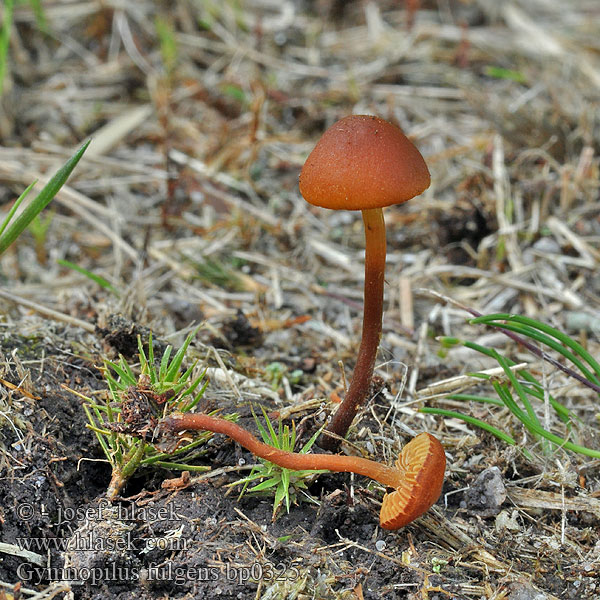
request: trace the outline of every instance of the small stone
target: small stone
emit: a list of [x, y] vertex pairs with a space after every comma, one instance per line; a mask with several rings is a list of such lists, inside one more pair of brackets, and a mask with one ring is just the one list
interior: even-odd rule
[[510, 600], [548, 600], [546, 594], [526, 584], [518, 583], [514, 583], [509, 585], [511, 591], [509, 597]]
[[506, 499], [506, 490], [499, 467], [491, 467], [481, 472], [474, 483], [466, 492], [465, 497], [467, 503], [467, 507], [472, 510], [482, 511], [490, 516], [496, 514], [500, 509], [500, 507]]

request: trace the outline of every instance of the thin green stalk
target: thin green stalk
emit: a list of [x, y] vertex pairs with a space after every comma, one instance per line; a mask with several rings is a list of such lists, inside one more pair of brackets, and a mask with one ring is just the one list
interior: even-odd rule
[[[148, 356], [146, 362], [148, 366], [148, 374], [150, 378], [152, 386], [156, 385], [157, 381], [157, 377], [156, 372], [154, 366], [155, 362], [154, 355], [154, 347], [152, 335], [151, 331], [149, 335], [148, 348]], [[143, 345], [140, 336], [138, 336], [138, 345], [140, 356], [146, 357], [143, 349]]]
[[62, 259], [58, 259], [57, 263], [62, 266], [69, 268], [83, 275], [105, 289], [113, 293], [117, 297], [121, 296], [116, 288], [106, 279], [72, 262]]
[[4, 0], [3, 20], [2, 27], [0, 31], [0, 97], [3, 94], [4, 82], [8, 60], [8, 52], [10, 37], [10, 33], [12, 26], [13, 16], [14, 0]]
[[125, 459], [125, 464], [121, 470], [121, 477], [126, 480], [130, 478], [140, 465], [146, 446], [145, 442], [141, 440], [136, 440], [132, 445]]
[[28, 194], [33, 188], [36, 185], [37, 181], [34, 181], [28, 186], [14, 203], [0, 227], [0, 238], [16, 212], [21, 204], [25, 199]]
[[500, 366], [504, 369], [506, 375], [520, 399], [530, 419], [538, 423], [540, 422], [531, 404], [523, 387], [519, 382], [513, 371], [510, 367], [507, 360], [500, 353], [495, 352], [495, 358]]
[[[527, 370], [519, 370], [517, 373], [521, 378], [533, 386], [525, 388], [528, 393], [543, 402], [545, 401], [544, 390], [536, 379]], [[563, 422], [567, 423], [571, 420], [572, 416], [570, 411], [550, 394], [548, 394], [548, 400]], [[463, 346], [495, 359], [496, 350], [485, 347], [470, 341], [461, 341]], [[504, 357], [510, 367], [516, 365], [517, 363], [506, 357]]]
[[514, 401], [506, 384], [502, 385], [498, 381], [493, 381], [492, 384], [496, 392], [505, 402], [507, 406], [531, 433], [544, 438], [559, 446], [581, 454], [595, 458], [600, 458], [600, 451], [595, 450], [575, 444], [564, 439], [557, 435], [551, 433], [530, 419], [517, 405]]
[[[600, 385], [596, 384], [570, 368], [562, 364], [547, 353], [540, 349], [534, 344], [513, 332], [506, 329], [500, 324], [496, 324], [495, 327], [519, 344], [528, 349], [532, 354], [541, 358], [564, 372], [571, 377], [600, 394]], [[483, 315], [477, 311], [468, 307], [463, 307], [476, 318], [468, 321], [473, 324], [476, 319], [484, 319], [483, 323], [489, 315]], [[498, 317], [498, 315], [490, 315]], [[514, 315], [506, 315], [510, 317]]]
[[600, 376], [600, 363], [580, 344], [571, 337], [563, 332], [545, 323], [520, 315], [495, 314], [486, 316], [494, 320], [508, 320], [518, 323], [537, 329], [555, 338], [581, 356], [590, 366], [599, 378]]
[[[167, 369], [165, 379], [168, 381], [174, 381], [176, 375], [180, 369], [189, 346], [191, 342], [195, 337], [201, 326], [197, 326], [186, 338], [183, 344], [176, 353]], [[188, 371], [191, 373], [192, 366]], [[181, 377], [185, 379], [185, 376]]]
[[84, 402], [83, 407], [85, 412], [88, 418], [89, 422], [86, 426], [93, 430], [106, 456], [109, 461], [112, 454], [104, 438], [106, 434], [98, 428], [92, 427], [92, 423], [96, 423], [87, 405]]
[[[523, 387], [517, 379], [514, 373], [510, 368], [507, 361], [503, 356], [496, 352], [495, 358], [503, 369], [514, 390], [515, 390], [527, 412], [529, 419], [537, 425], [541, 427], [541, 424], [527, 397], [527, 395]], [[545, 453], [550, 449], [546, 441], [542, 442]], [[534, 437], [539, 437], [536, 433]]]
[[503, 407], [504, 403], [500, 400], [496, 398], [487, 397], [481, 396], [474, 394], [453, 394], [445, 397], [448, 399], [460, 401], [468, 401], [485, 403]]
[[462, 420], [467, 423], [474, 425], [481, 429], [485, 430], [502, 440], [511, 445], [516, 445], [516, 441], [510, 435], [495, 427], [477, 418], [455, 411], [437, 408], [425, 407], [419, 409], [419, 412], [429, 414], [434, 414], [451, 418], [456, 418]]
[[[190, 412], [199, 402], [203, 396], [207, 387], [209, 383], [209, 379], [206, 379], [201, 389], [195, 396], [190, 403], [184, 406], [181, 406], [181, 400], [177, 405], [178, 410], [182, 412]], [[204, 381], [206, 371], [202, 374], [202, 378]], [[181, 397], [185, 399], [185, 395]], [[199, 379], [198, 383], [201, 381]], [[195, 388], [196, 386], [192, 386]]]
[[47, 33], [48, 29], [47, 23], [41, 0], [29, 0], [29, 3], [32, 9], [35, 16], [36, 23], [41, 32]]
[[61, 167], [45, 186], [35, 199], [18, 215], [4, 231], [0, 237], [0, 255], [4, 252], [19, 236], [29, 225], [34, 218], [50, 203], [60, 189], [65, 183], [87, 148], [90, 142], [88, 141]]
[[498, 324], [492, 322], [486, 324], [490, 326], [502, 328], [520, 334], [537, 341], [545, 345], [554, 350], [578, 368], [584, 376], [595, 384], [600, 385], [600, 381], [596, 375], [590, 371], [576, 355], [565, 348], [562, 343], [540, 331], [526, 325], [506, 323]]
[[205, 443], [212, 437], [212, 432], [204, 435], [201, 435], [192, 442], [175, 450], [172, 452], [164, 452], [145, 458], [141, 462], [141, 464], [147, 466], [163, 460], [164, 458], [171, 457], [186, 453], [198, 446], [199, 446]]

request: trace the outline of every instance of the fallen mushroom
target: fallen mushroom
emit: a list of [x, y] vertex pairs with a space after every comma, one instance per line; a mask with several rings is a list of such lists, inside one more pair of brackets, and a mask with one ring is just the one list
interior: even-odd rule
[[188, 430], [204, 430], [227, 435], [258, 457], [288, 469], [299, 470], [328, 470], [338, 472], [351, 472], [369, 477], [393, 490], [384, 495], [380, 516], [381, 528], [392, 530], [405, 526], [428, 510], [437, 500], [441, 494], [446, 462], [443, 447], [437, 439], [428, 433], [421, 433], [404, 446], [393, 467], [360, 457], [324, 454], [303, 454], [284, 451], [261, 442], [249, 432], [233, 422], [203, 414], [171, 414], [160, 422], [161, 430], [167, 434]]
[[418, 150], [397, 126], [374, 116], [354, 115], [342, 119], [330, 127], [323, 135], [307, 159], [300, 174], [299, 185], [302, 196], [311, 204], [330, 209], [361, 210], [365, 228], [365, 264], [364, 309], [362, 337], [352, 380], [345, 397], [324, 434], [331, 432], [334, 436], [324, 435], [319, 444], [326, 449], [335, 450], [347, 432], [358, 410], [367, 399], [382, 328], [383, 292], [386, 251], [386, 236], [382, 207], [404, 202], [423, 192], [430, 185], [430, 175], [424, 160]]

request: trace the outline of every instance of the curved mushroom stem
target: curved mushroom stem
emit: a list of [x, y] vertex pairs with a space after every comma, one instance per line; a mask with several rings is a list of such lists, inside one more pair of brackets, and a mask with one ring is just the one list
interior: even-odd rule
[[[383, 297], [386, 254], [386, 241], [385, 226], [382, 208], [362, 210], [365, 233], [365, 269], [364, 308], [362, 338], [350, 387], [327, 429], [322, 434], [319, 444], [325, 449], [333, 451], [338, 449], [341, 440], [346, 434], [358, 410], [366, 401], [371, 384], [376, 356], [382, 331]], [[328, 431], [334, 433], [337, 437], [327, 435]]]
[[261, 442], [247, 430], [236, 424], [229, 421], [204, 414], [190, 413], [170, 415], [161, 421], [161, 426], [165, 431], [177, 432], [185, 430], [205, 430], [227, 435], [258, 457], [262, 458], [282, 467], [294, 470], [326, 470], [338, 472], [352, 472], [372, 478], [385, 486], [397, 488], [403, 480], [405, 471], [384, 465], [377, 462], [359, 457], [323, 454], [303, 454], [284, 451]]

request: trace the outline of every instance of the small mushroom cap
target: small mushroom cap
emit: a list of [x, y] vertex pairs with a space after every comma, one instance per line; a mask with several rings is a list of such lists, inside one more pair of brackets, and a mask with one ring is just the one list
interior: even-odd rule
[[392, 530], [397, 529], [409, 523], [424, 513], [437, 501], [441, 494], [444, 477], [446, 462], [445, 454], [442, 445], [435, 437], [428, 433], [421, 433], [404, 446], [396, 462], [396, 467], [404, 473], [399, 486], [392, 492], [385, 495], [380, 513], [380, 524], [382, 528]]
[[419, 151], [397, 126], [375, 116], [353, 115], [340, 120], [327, 129], [307, 159], [301, 171], [299, 183], [301, 195], [312, 205], [333, 209], [362, 210], [383, 207], [404, 202], [421, 193], [430, 186], [430, 174], [423, 158]]

